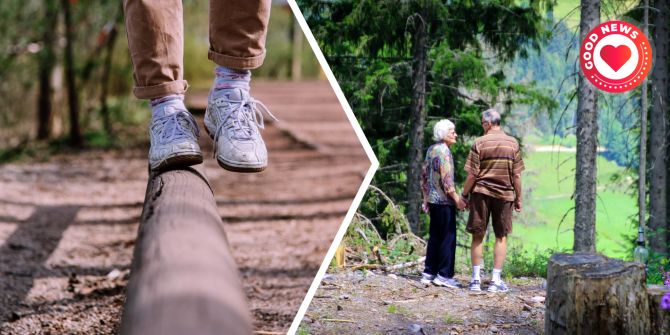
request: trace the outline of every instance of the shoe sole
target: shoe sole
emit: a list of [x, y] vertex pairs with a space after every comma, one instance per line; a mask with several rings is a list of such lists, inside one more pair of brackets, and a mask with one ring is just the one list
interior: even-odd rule
[[423, 284], [430, 284], [434, 281], [426, 279], [422, 279], [419, 281]]
[[186, 167], [203, 163], [203, 158], [201, 153], [195, 153], [180, 154], [172, 157], [167, 158], [160, 163], [155, 167], [150, 168], [153, 171], [163, 171], [177, 168]]
[[264, 171], [267, 166], [266, 165], [258, 167], [240, 166], [233, 165], [222, 160], [217, 157], [217, 162], [219, 166], [226, 170], [233, 172], [244, 173], [256, 173]]
[[[256, 173], [261, 172], [265, 170], [268, 164], [254, 166], [240, 165], [232, 162], [228, 162], [219, 158], [217, 154], [217, 161], [218, 165], [224, 169], [232, 172], [245, 173]], [[205, 122], [205, 130], [209, 137], [214, 141], [214, 135], [209, 131], [208, 122]]]
[[481, 292], [482, 291], [481, 288], [477, 288], [475, 289], [473, 288], [469, 288], [469, 291], [477, 292]]
[[502, 290], [494, 289], [496, 290], [487, 289], [487, 292], [494, 293], [505, 293], [509, 291], [510, 290]]
[[450, 288], [456, 289], [460, 288], [458, 286], [454, 286], [442, 283], [440, 283], [433, 281], [433, 285], [434, 284], [438, 286]]

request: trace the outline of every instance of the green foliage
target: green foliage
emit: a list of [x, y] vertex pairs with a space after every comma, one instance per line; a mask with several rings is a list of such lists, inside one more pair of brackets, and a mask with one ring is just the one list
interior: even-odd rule
[[547, 274], [547, 263], [552, 254], [556, 252], [566, 252], [567, 249], [557, 251], [550, 249], [540, 250], [536, 250], [532, 252], [519, 247], [513, 247], [508, 250], [508, 256], [505, 263], [505, 276], [509, 278], [514, 277], [541, 277], [546, 278]]
[[[428, 68], [426, 94], [426, 110], [428, 123], [425, 129], [424, 148], [431, 144], [432, 124], [439, 119], [450, 118], [456, 125], [457, 132], [468, 137], [481, 135], [480, 112], [501, 102], [507, 108], [518, 103], [527, 104], [546, 109], [554, 108], [556, 104], [547, 94], [528, 85], [508, 82], [500, 66], [519, 55], [526, 56], [529, 50], [537, 50], [549, 34], [541, 12], [551, 6], [550, 1], [528, 1], [520, 5], [517, 1], [503, 0], [481, 2], [428, 0], [424, 1], [354, 1], [348, 0], [327, 2], [303, 0], [298, 2], [313, 32], [368, 139], [372, 144], [381, 166], [373, 180], [373, 184], [381, 188], [401, 209], [406, 207], [407, 162], [410, 142], [407, 135], [410, 128], [409, 108], [412, 94], [412, 21], [420, 19], [426, 23], [428, 35]], [[384, 237], [390, 226], [387, 221], [383, 221], [386, 204], [369, 191], [361, 204], [360, 211], [371, 220]], [[465, 142], [459, 142], [451, 147], [457, 167], [463, 166], [469, 147]], [[456, 179], [460, 185], [466, 174], [461, 168], [456, 168]]]
[[651, 253], [650, 258], [647, 265], [647, 283], [659, 285], [664, 284], [664, 274], [670, 271], [670, 259], [664, 256]]
[[[348, 228], [343, 240], [343, 244], [353, 253], [353, 257], [361, 264], [380, 264], [372, 249], [376, 247], [382, 259], [386, 265], [414, 261], [425, 254], [425, 243], [417, 238], [410, 234], [396, 234], [382, 237], [374, 226], [364, 217], [357, 215], [354, 218]], [[331, 263], [331, 269], [335, 267], [335, 263]]]
[[452, 315], [448, 313], [445, 313], [443, 317], [443, 319], [444, 323], [449, 324], [463, 324], [464, 322], [464, 320], [458, 317]]
[[311, 333], [308, 326], [304, 325], [305, 324], [300, 324], [300, 325], [296, 333], [296, 335], [310, 335]]
[[[527, 250], [572, 248], [573, 239], [572, 228], [574, 222], [574, 213], [571, 209], [575, 205], [572, 196], [574, 189], [575, 152], [538, 152], [528, 153], [524, 158], [526, 169], [524, 176], [524, 187], [525, 191], [524, 206], [535, 211], [536, 217], [521, 224], [515, 222], [513, 238], [517, 238]], [[636, 226], [631, 225], [629, 218], [637, 213], [635, 199], [628, 194], [629, 187], [634, 181], [631, 173], [600, 156], [597, 161], [598, 167], [598, 179], [596, 224], [597, 238], [596, 244], [597, 250], [611, 257], [625, 257], [633, 249], [621, 235], [634, 234]]]

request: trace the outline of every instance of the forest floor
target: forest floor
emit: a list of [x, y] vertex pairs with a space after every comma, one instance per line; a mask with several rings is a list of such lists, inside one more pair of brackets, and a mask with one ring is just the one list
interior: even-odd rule
[[[400, 275], [377, 272], [349, 271], [326, 275], [315, 295], [297, 334], [483, 334], [543, 334], [544, 306], [545, 291], [542, 278], [517, 278], [507, 284], [511, 289], [506, 293], [470, 292], [466, 288], [452, 289], [419, 283], [419, 275]], [[464, 286], [468, 284], [469, 278], [457, 275], [455, 278]], [[486, 288], [489, 282], [484, 278], [482, 288]]]
[[[148, 144], [145, 140], [138, 146], [123, 149], [74, 151], [52, 155], [47, 159], [29, 159], [0, 165], [0, 334], [111, 334], [117, 332], [147, 181], [147, 158]], [[260, 174], [237, 174], [221, 170], [212, 157], [211, 141], [201, 136], [205, 172], [211, 183], [251, 309], [256, 330], [265, 334], [286, 333], [369, 167], [370, 163], [328, 82], [287, 83], [261, 82], [251, 88], [255, 97], [264, 102], [281, 121], [267, 126], [263, 134], [270, 152], [269, 168]], [[191, 105], [202, 104], [202, 93], [193, 92]]]

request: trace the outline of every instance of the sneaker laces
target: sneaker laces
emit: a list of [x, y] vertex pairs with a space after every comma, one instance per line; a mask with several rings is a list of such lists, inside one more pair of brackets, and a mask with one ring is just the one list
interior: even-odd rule
[[[253, 139], [254, 135], [256, 131], [253, 126], [254, 124], [257, 128], [264, 129], [264, 114], [274, 121], [279, 121], [261, 101], [257, 100], [252, 97], [248, 97], [238, 101], [223, 99], [215, 102], [216, 108], [223, 109], [223, 115], [220, 119], [219, 125], [214, 137], [214, 156], [216, 156], [219, 136], [223, 133], [223, 129], [233, 129], [232, 139], [244, 141]], [[225, 101], [228, 105], [224, 107], [218, 104], [219, 101]]]
[[184, 139], [196, 141], [199, 136], [199, 128], [193, 116], [187, 111], [182, 110], [178, 110], [170, 114], [161, 116], [154, 118], [151, 127], [151, 132], [155, 134], [159, 134], [159, 143], [169, 143], [178, 140]]

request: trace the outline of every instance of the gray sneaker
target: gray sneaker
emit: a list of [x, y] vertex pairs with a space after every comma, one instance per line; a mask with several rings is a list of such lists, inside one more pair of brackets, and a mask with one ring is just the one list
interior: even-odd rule
[[489, 292], [507, 292], [509, 289], [506, 284], [502, 281], [501, 281], [497, 283], [492, 281], [490, 285], [487, 290]]
[[458, 288], [460, 287], [459, 282], [452, 278], [448, 278], [438, 275], [433, 281], [434, 284], [440, 286], [451, 288]]
[[153, 118], [150, 127], [150, 140], [151, 144], [149, 154], [149, 162], [151, 170], [164, 170], [177, 167], [189, 166], [202, 163], [203, 160], [200, 148], [197, 143], [197, 139], [199, 135], [199, 129], [192, 115], [187, 110], [176, 110], [171, 106], [167, 106], [164, 115]]
[[424, 284], [428, 284], [432, 283], [436, 276], [428, 273], [422, 272], [420, 282]]
[[263, 114], [268, 115], [272, 120], [277, 120], [269, 111], [265, 105], [251, 97], [247, 91], [236, 88], [227, 90], [222, 96], [215, 98], [210, 97], [204, 120], [205, 128], [214, 142], [214, 154], [220, 166], [227, 170], [238, 172], [260, 172], [266, 168], [268, 159], [266, 146], [258, 130], [264, 128]]

